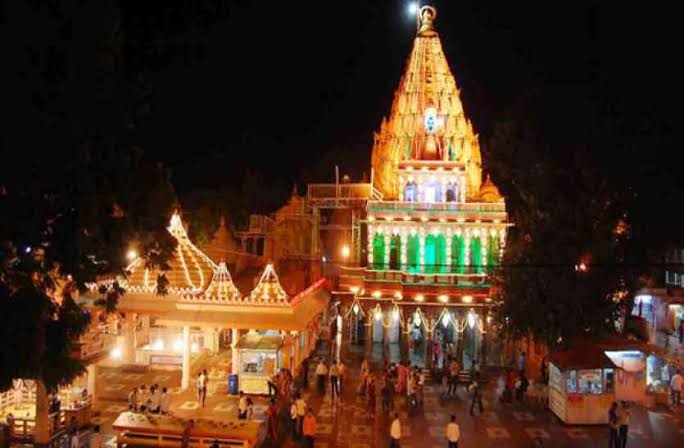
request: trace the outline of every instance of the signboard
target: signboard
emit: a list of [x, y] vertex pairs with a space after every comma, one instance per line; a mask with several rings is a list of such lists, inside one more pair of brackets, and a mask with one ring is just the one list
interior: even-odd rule
[[182, 365], [182, 356], [166, 355], [150, 355], [150, 364], [169, 365]]

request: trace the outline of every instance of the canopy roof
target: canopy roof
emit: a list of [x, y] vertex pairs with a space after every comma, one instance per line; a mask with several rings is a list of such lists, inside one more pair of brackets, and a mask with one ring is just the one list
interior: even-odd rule
[[243, 302], [255, 305], [280, 306], [287, 306], [289, 303], [289, 298], [282, 287], [279, 280], [272, 263], [269, 263], [265, 268], [258, 283], [249, 295], [244, 298]]
[[170, 293], [186, 294], [191, 293], [197, 293], [206, 289], [214, 274], [217, 265], [191, 242], [184, 227], [179, 214], [175, 212], [170, 220], [170, 224], [167, 229], [176, 240], [177, 245], [172, 256], [168, 262], [170, 270], [150, 269], [146, 268], [144, 260], [140, 258], [133, 261], [127, 269], [130, 273], [129, 277], [121, 282], [123, 287], [130, 292], [146, 292], [155, 293], [157, 285], [157, 278], [160, 274], [164, 274], [169, 282], [167, 289]]

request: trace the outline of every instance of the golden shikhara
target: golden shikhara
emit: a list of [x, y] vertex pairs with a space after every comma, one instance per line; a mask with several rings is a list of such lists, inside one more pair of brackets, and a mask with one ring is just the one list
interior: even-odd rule
[[465, 116], [456, 82], [445, 57], [438, 34], [432, 28], [436, 13], [434, 8], [427, 6], [420, 8], [418, 30], [406, 68], [395, 94], [389, 119], [383, 118], [379, 132], [375, 133], [372, 160], [375, 186], [382, 192], [385, 199], [397, 199], [400, 195], [400, 184], [397, 170], [401, 162], [420, 161], [432, 161], [447, 168], [452, 166], [465, 170], [467, 195], [473, 198], [478, 195], [482, 179], [480, 150], [478, 140], [471, 123]]

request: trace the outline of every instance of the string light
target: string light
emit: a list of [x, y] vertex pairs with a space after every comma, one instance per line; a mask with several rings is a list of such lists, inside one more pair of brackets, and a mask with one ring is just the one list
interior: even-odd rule
[[447, 303], [449, 299], [450, 298], [446, 295], [439, 295], [438, 298], [439, 301], [443, 303]]
[[466, 295], [462, 297], [462, 302], [465, 303], [471, 303], [473, 301], [473, 297], [469, 295]]
[[377, 290], [372, 293], [372, 297], [377, 298], [375, 299], [379, 299], [381, 296], [381, 292], [378, 290]]
[[257, 304], [278, 305], [285, 306], [289, 304], [288, 297], [280, 283], [274, 268], [273, 263], [269, 263], [264, 270], [257, 285], [245, 299], [246, 302]]
[[419, 302], [423, 302], [424, 300], [424, 296], [421, 294], [417, 294], [419, 295], [416, 295], [414, 299], [415, 299], [415, 301]]

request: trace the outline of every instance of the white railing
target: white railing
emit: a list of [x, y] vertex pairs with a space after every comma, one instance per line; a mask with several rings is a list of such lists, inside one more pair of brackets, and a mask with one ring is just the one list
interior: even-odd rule
[[374, 211], [391, 211], [395, 212], [410, 211], [464, 212], [481, 213], [506, 213], [505, 203], [469, 203], [447, 202], [430, 203], [420, 202], [398, 201], [369, 201], [368, 205], [368, 209]]

